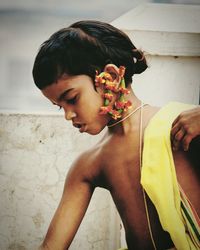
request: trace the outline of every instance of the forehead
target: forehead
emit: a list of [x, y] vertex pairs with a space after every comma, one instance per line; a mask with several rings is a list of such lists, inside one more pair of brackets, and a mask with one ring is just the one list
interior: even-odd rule
[[62, 77], [58, 79], [58, 81], [53, 83], [42, 90], [43, 95], [49, 99], [54, 102], [59, 99], [60, 95], [70, 89], [79, 91], [87, 88], [89, 89], [93, 84], [92, 80], [89, 76], [85, 75], [70, 76], [64, 75]]

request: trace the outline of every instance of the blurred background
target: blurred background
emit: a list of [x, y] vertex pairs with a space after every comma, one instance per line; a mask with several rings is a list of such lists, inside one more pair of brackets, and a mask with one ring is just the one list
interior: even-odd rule
[[59, 29], [67, 26], [76, 21], [86, 19], [93, 19], [110, 22], [140, 4], [146, 2], [166, 3], [177, 4], [191, 4], [200, 5], [200, 0], [189, 1], [185, 0], [151, 1], [125, 0], [121, 1], [109, 0], [84, 0], [22, 0], [5, 0], [0, 2], [0, 87], [0, 111], [19, 112], [57, 112], [56, 107], [50, 104], [49, 101], [42, 97], [41, 93], [35, 86], [32, 79], [32, 67], [35, 56], [41, 43], [48, 38], [51, 34]]

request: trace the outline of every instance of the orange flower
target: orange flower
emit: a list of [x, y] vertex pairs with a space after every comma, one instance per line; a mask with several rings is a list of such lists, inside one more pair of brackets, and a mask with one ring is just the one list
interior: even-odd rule
[[119, 89], [119, 93], [120, 92], [124, 94], [129, 94], [131, 92], [126, 88], [120, 87]]
[[111, 93], [106, 93], [105, 92], [104, 97], [110, 101], [112, 100], [113, 96], [113, 94]]
[[120, 118], [121, 118], [121, 113], [120, 115], [119, 111], [113, 110], [110, 112], [109, 112], [112, 116], [113, 119], [116, 120]]
[[129, 100], [125, 102], [124, 107], [124, 111], [126, 111], [131, 108], [132, 108], [132, 105], [131, 100], [130, 102]]
[[113, 80], [111, 75], [107, 72], [105, 72], [104, 77], [107, 81], [108, 80], [112, 82]]
[[106, 114], [108, 113], [112, 111], [110, 110], [112, 110], [110, 106], [102, 106], [100, 109], [100, 110], [99, 114], [103, 114], [101, 115]]
[[119, 69], [119, 76], [122, 77], [123, 77], [125, 73], [125, 69], [127, 69], [123, 66], [120, 66]]
[[105, 83], [105, 79], [103, 77], [97, 76], [95, 78], [95, 86], [100, 86], [100, 85]]
[[115, 104], [116, 109], [124, 109], [125, 105], [125, 102], [121, 101], [116, 101]]
[[117, 92], [118, 91], [116, 85], [112, 83], [113, 84], [107, 84], [105, 85], [105, 89], [110, 90], [114, 92]]

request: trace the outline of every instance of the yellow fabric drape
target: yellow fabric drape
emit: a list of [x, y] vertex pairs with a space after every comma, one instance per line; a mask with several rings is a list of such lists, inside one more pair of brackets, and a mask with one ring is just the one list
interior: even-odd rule
[[144, 146], [143, 150], [142, 161], [141, 184], [156, 208], [163, 229], [169, 233], [174, 244], [177, 250], [196, 250], [189, 236], [185, 231], [184, 221], [181, 213], [180, 202], [180, 195], [171, 147], [170, 135], [171, 125], [174, 120], [182, 111], [193, 108], [195, 106], [179, 103], [170, 103], [159, 110], [151, 120], [145, 131], [144, 138]]

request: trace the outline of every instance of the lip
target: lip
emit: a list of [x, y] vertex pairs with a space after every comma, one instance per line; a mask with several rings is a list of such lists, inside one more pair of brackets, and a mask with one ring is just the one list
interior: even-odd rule
[[79, 133], [80, 131], [82, 133], [86, 131], [86, 124], [74, 123], [73, 122], [73, 126], [79, 129]]
[[73, 123], [73, 126], [77, 128], [81, 128], [82, 125], [78, 123]]
[[80, 134], [81, 133], [86, 132], [86, 125], [84, 124], [83, 123], [79, 129]]

